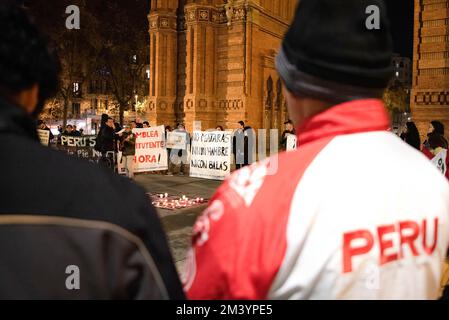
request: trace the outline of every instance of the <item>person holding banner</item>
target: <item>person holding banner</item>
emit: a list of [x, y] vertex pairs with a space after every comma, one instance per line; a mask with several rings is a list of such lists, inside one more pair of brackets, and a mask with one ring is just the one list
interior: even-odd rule
[[126, 176], [131, 179], [134, 178], [134, 164], [136, 149], [135, 150], [136, 139], [136, 135], [132, 131], [131, 126], [125, 126], [123, 134], [121, 138], [121, 146], [122, 156], [121, 160], [124, 162], [124, 166], [126, 171]]
[[177, 129], [173, 130], [173, 132], [183, 136], [182, 143], [181, 145], [179, 144], [175, 147], [171, 149], [169, 160], [169, 169], [167, 173], [169, 176], [173, 175], [174, 168], [178, 165], [180, 166], [179, 176], [180, 175], [182, 176], [187, 173], [185, 171], [185, 166], [188, 162], [188, 148], [190, 144], [190, 135], [186, 130], [184, 124], [178, 124]]
[[49, 141], [51, 142], [54, 138], [54, 136], [51, 131], [43, 120], [39, 119], [37, 122], [37, 125], [38, 129], [48, 131], [49, 133]]
[[289, 135], [295, 135], [296, 137], [296, 134], [293, 123], [291, 120], [289, 120], [284, 123], [285, 127], [285, 129], [282, 134], [280, 144], [282, 152], [287, 150], [287, 140]]
[[449, 181], [449, 172], [448, 168], [449, 162], [447, 144], [445, 140], [442, 135], [435, 131], [428, 134], [427, 143], [428, 147], [424, 146], [422, 150], [423, 152], [439, 170]]
[[37, 130], [39, 138], [43, 146], [49, 146], [52, 141], [54, 138], [54, 136], [51, 131], [47, 126], [43, 120], [38, 120], [37, 123]]

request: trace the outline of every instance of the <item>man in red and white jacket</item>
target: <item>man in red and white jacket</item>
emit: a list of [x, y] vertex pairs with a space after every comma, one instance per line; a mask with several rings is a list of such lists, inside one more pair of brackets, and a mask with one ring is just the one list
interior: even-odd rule
[[[342, 3], [331, 0], [301, 0], [293, 23], [284, 40], [276, 65], [286, 88], [285, 93], [290, 115], [298, 128], [299, 150], [270, 158], [236, 172], [217, 190], [208, 208], [194, 226], [193, 246], [189, 253], [184, 285], [189, 298], [194, 299], [437, 299], [442, 268], [449, 242], [449, 184], [433, 165], [420, 153], [407, 145], [389, 131], [389, 119], [380, 97], [390, 77], [391, 41], [382, 0], [346, 0]], [[374, 32], [358, 24], [364, 22], [365, 8], [371, 4], [380, 7], [382, 28]], [[324, 19], [330, 19], [329, 28], [323, 27]], [[333, 51], [328, 47], [332, 41]]]

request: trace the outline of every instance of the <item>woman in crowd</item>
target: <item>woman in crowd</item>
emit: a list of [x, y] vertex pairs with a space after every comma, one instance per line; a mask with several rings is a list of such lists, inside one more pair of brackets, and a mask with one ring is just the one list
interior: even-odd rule
[[408, 122], [407, 122], [404, 129], [405, 129], [401, 135], [401, 139], [414, 148], [418, 150], [422, 149], [421, 148], [421, 142], [419, 133], [417, 128], [414, 122], [410, 121]]
[[[435, 132], [441, 136], [445, 144], [445, 148], [447, 149], [448, 147], [448, 143], [445, 137], [444, 136], [445, 132], [445, 128], [443, 124], [439, 121], [438, 121], [435, 120], [430, 122], [428, 132], [428, 136], [433, 133]], [[424, 147], [429, 148], [429, 139], [428, 139], [423, 143]]]

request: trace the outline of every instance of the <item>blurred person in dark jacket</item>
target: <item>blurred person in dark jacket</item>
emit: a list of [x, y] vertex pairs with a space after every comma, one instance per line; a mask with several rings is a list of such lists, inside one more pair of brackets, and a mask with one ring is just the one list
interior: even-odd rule
[[120, 177], [87, 161], [68, 156], [40, 145], [36, 130], [36, 119], [46, 100], [57, 92], [59, 67], [58, 60], [27, 15], [25, 9], [0, 3], [0, 106], [0, 166], [7, 169], [2, 175], [0, 210], [0, 251], [3, 258], [0, 264], [0, 299], [182, 299], [184, 296], [165, 236], [156, 213], [144, 191], [139, 187]]

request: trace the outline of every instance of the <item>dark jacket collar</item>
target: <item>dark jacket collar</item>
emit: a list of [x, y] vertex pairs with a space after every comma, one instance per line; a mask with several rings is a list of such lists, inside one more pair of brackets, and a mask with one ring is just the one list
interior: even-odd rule
[[35, 120], [23, 110], [19, 107], [1, 97], [0, 98], [0, 134], [5, 133], [11, 133], [20, 135], [28, 137], [35, 140], [39, 140], [38, 139]]

